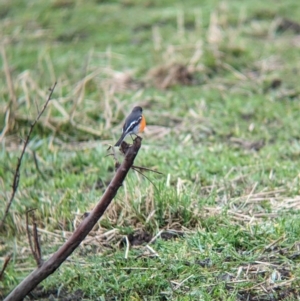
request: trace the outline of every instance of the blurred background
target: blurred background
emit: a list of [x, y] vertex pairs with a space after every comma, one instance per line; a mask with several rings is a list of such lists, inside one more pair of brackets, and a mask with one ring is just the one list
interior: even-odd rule
[[[19, 187], [1, 232], [0, 257], [3, 263], [8, 253], [13, 256], [0, 287], [6, 293], [35, 267], [27, 241], [25, 215], [27, 209], [34, 208], [44, 256], [50, 256], [72, 232], [82, 219], [82, 215], [94, 207], [114, 174], [114, 159], [107, 154], [108, 145], [115, 143], [121, 133], [124, 119], [136, 104], [142, 106], [147, 122], [141, 149], [136, 161], [137, 165], [160, 171], [163, 175], [147, 173], [148, 179], [136, 172], [131, 173], [111, 206], [75, 256], [76, 265], [67, 264], [56, 279], [45, 280], [44, 289], [57, 288], [62, 282], [67, 291], [74, 292], [76, 287], [91, 300], [107, 294], [124, 300], [136, 292], [137, 296], [163, 295], [168, 301], [175, 298], [168, 282], [198, 272], [172, 262], [173, 254], [194, 262], [196, 255], [207, 269], [206, 276], [189, 284], [187, 290], [178, 289], [179, 299], [192, 291], [197, 301], [205, 296], [210, 300], [255, 300], [274, 292], [273, 284], [279, 279], [289, 284], [278, 284], [277, 300], [286, 300], [281, 296], [297, 296], [300, 273], [296, 254], [299, 250], [300, 223], [297, 213], [300, 208], [299, 185], [300, 128], [299, 101], [300, 6], [297, 0], [276, 1], [206, 0], [172, 1], [168, 0], [76, 1], [64, 0], [42, 1], [1, 1], [0, 5], [0, 47], [1, 51], [0, 94], [0, 219], [3, 215], [10, 194], [15, 168], [30, 127], [46, 101], [50, 88], [57, 82], [52, 99], [34, 129], [22, 163]], [[91, 281], [89, 268], [96, 261], [102, 268], [106, 257], [90, 259], [87, 255], [112, 254], [111, 261], [118, 266], [123, 257], [124, 236], [134, 246], [146, 244], [161, 231], [169, 231], [157, 247], [164, 255], [164, 260], [175, 267], [171, 274], [163, 270], [142, 278], [121, 278], [119, 269], [98, 286], [98, 273]], [[262, 279], [257, 265], [251, 261], [270, 261], [252, 250], [269, 250], [268, 246], [277, 240], [283, 242], [273, 253], [277, 274], [266, 265]], [[235, 258], [252, 266], [255, 274], [251, 280]], [[224, 290], [222, 282], [237, 280], [237, 273], [245, 283], [242, 289], [237, 283]], [[168, 239], [189, 236], [181, 246]], [[216, 279], [216, 267], [221, 269], [227, 257], [228, 265]], [[142, 246], [133, 251], [135, 257], [140, 252], [148, 258]], [[251, 289], [263, 281], [266, 289]], [[284, 269], [280, 260], [282, 253], [286, 255]], [[211, 284], [217, 292], [214, 297], [208, 288]], [[224, 271], [236, 276], [223, 278]], [[209, 286], [200, 289], [199, 281]], [[146, 289], [153, 286], [152, 294]]]

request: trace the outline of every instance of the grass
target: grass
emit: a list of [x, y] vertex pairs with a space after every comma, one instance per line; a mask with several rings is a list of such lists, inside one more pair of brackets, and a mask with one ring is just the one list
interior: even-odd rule
[[[296, 21], [300, 9], [295, 0], [287, 0], [284, 4], [273, 1], [185, 1], [92, 1], [85, 3], [58, 0], [50, 2], [31, 1], [30, 5], [22, 1], [4, 2], [0, 6], [1, 41], [7, 57], [2, 56], [3, 68], [6, 61], [10, 69], [0, 73], [0, 122], [2, 126], [0, 161], [0, 200], [2, 213], [11, 190], [14, 169], [20, 152], [20, 145], [47, 96], [47, 90], [57, 79], [58, 83], [51, 104], [35, 129], [22, 163], [20, 186], [1, 233], [0, 246], [0, 259], [13, 255], [0, 284], [3, 297], [35, 267], [26, 236], [25, 211], [35, 207], [43, 255], [46, 260], [65, 240], [79, 223], [84, 212], [91, 210], [99, 199], [113, 175], [114, 160], [106, 156], [107, 143], [113, 143], [118, 138], [124, 118], [135, 104], [143, 106], [148, 125], [136, 164], [162, 171], [163, 175], [147, 174], [154, 185], [137, 173], [132, 171], [110, 207], [85, 241], [54, 275], [45, 280], [30, 296], [36, 300], [54, 298], [62, 300], [296, 300], [300, 294], [299, 245], [299, 188], [300, 125], [299, 114], [299, 36], [296, 27], [283, 27], [287, 19]], [[9, 88], [10, 76], [14, 89]]]

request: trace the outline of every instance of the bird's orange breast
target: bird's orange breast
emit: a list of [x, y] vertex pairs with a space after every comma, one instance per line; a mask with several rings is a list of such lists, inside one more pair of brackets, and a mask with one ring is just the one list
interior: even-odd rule
[[142, 115], [142, 119], [140, 125], [139, 132], [143, 132], [146, 126], [146, 120], [144, 116], [145, 115]]

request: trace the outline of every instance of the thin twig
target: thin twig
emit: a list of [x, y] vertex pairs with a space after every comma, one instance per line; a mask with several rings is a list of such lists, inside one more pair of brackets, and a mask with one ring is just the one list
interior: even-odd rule
[[[26, 212], [26, 226], [29, 243], [31, 251], [34, 257], [38, 267], [42, 267], [41, 266], [43, 262], [41, 256], [41, 250], [38, 237], [37, 227], [34, 213], [33, 211], [37, 209], [31, 209]], [[32, 212], [33, 222], [33, 229], [34, 247], [33, 245], [31, 235], [29, 229], [29, 213]]]
[[150, 171], [158, 174], [163, 175], [163, 173], [149, 168], [137, 166], [133, 165], [132, 168], [136, 170], [137, 169], [144, 171]]
[[132, 165], [132, 169], [139, 173], [140, 174], [148, 180], [154, 187], [158, 192], [158, 189], [155, 184], [151, 181], [149, 177], [148, 177], [139, 170], [135, 168], [134, 169]]
[[36, 152], [34, 151], [32, 151], [33, 157], [37, 172], [41, 175], [42, 178], [45, 182], [46, 178], [44, 174], [43, 174], [39, 167], [38, 160], [36, 154]]
[[56, 81], [53, 86], [49, 90], [50, 92], [48, 97], [42, 109], [39, 113], [35, 120], [33, 122], [30, 127], [29, 132], [24, 142], [23, 148], [20, 157], [19, 157], [14, 175], [12, 187], [12, 192], [9, 200], [6, 206], [6, 208], [4, 214], [0, 223], [0, 229], [3, 227], [5, 219], [9, 211], [11, 205], [13, 201], [18, 188], [20, 177], [20, 169], [23, 157], [25, 153], [31, 135], [34, 128], [36, 124], [47, 107], [50, 101], [57, 83]]
[[43, 264], [41, 248], [39, 241], [38, 233], [37, 230], [36, 223], [34, 220], [33, 227], [33, 231], [34, 247], [34, 251], [36, 255], [36, 260], [39, 267]]
[[[160, 172], [149, 168], [133, 165], [131, 168], [144, 176], [155, 186], [142, 172], [143, 171], [149, 171], [162, 175], [164, 174]], [[111, 145], [110, 144], [107, 150], [108, 151], [111, 149], [113, 151], [106, 156], [113, 156], [116, 163], [116, 169], [119, 167], [120, 163], [119, 163], [116, 155], [115, 148]], [[124, 156], [130, 146], [130, 145], [123, 141], [120, 147], [120, 151]]]
[[[150, 171], [160, 174], [163, 174], [159, 172], [145, 167], [141, 167], [132, 165], [131, 168], [143, 176], [154, 186], [156, 190], [158, 190], [154, 183], [150, 180], [150, 178], [145, 175], [141, 170]], [[119, 149], [122, 154], [125, 155], [130, 147], [131, 146], [124, 141], [123, 141]], [[111, 155], [115, 158], [115, 168], [116, 170], [119, 168], [120, 164], [116, 158], [116, 155], [114, 150], [115, 149], [110, 146], [107, 150], [108, 150], [111, 148], [113, 149], [113, 153], [108, 154]], [[136, 135], [136, 136], [140, 138], [140, 137]]]
[[34, 246], [34, 251], [36, 255], [36, 259], [38, 267], [40, 267], [42, 265], [43, 261], [41, 255], [41, 250], [39, 240], [37, 229], [37, 226], [35, 217], [33, 214], [33, 228]]
[[11, 256], [13, 255], [9, 255], [5, 258], [4, 263], [2, 269], [0, 273], [0, 282], [3, 278], [5, 270], [7, 267], [11, 259]]
[[35, 259], [36, 259], [35, 254], [33, 247], [32, 241], [29, 229], [29, 213], [33, 210], [34, 210], [36, 209], [31, 209], [30, 211], [29, 209], [26, 213], [26, 228], [29, 244], [31, 251]]

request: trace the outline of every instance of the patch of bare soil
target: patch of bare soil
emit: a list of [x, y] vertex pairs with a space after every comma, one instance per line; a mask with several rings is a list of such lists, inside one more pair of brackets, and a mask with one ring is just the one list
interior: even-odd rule
[[128, 239], [131, 245], [134, 246], [142, 245], [142, 244], [150, 242], [151, 238], [152, 240], [152, 235], [149, 233], [143, 230], [139, 230], [133, 233], [128, 236]]
[[156, 87], [160, 89], [167, 89], [175, 85], [191, 85], [195, 82], [194, 75], [194, 70], [191, 68], [182, 64], [175, 63], [171, 64], [160, 66], [154, 68], [149, 71], [147, 77], [152, 84]]
[[35, 300], [44, 301], [48, 300], [63, 301], [79, 301], [83, 299], [84, 295], [82, 291], [78, 290], [72, 293], [68, 293], [67, 290], [62, 289], [62, 290], [53, 289], [49, 290], [45, 290], [41, 287], [38, 287], [30, 293], [25, 299], [26, 300]]

